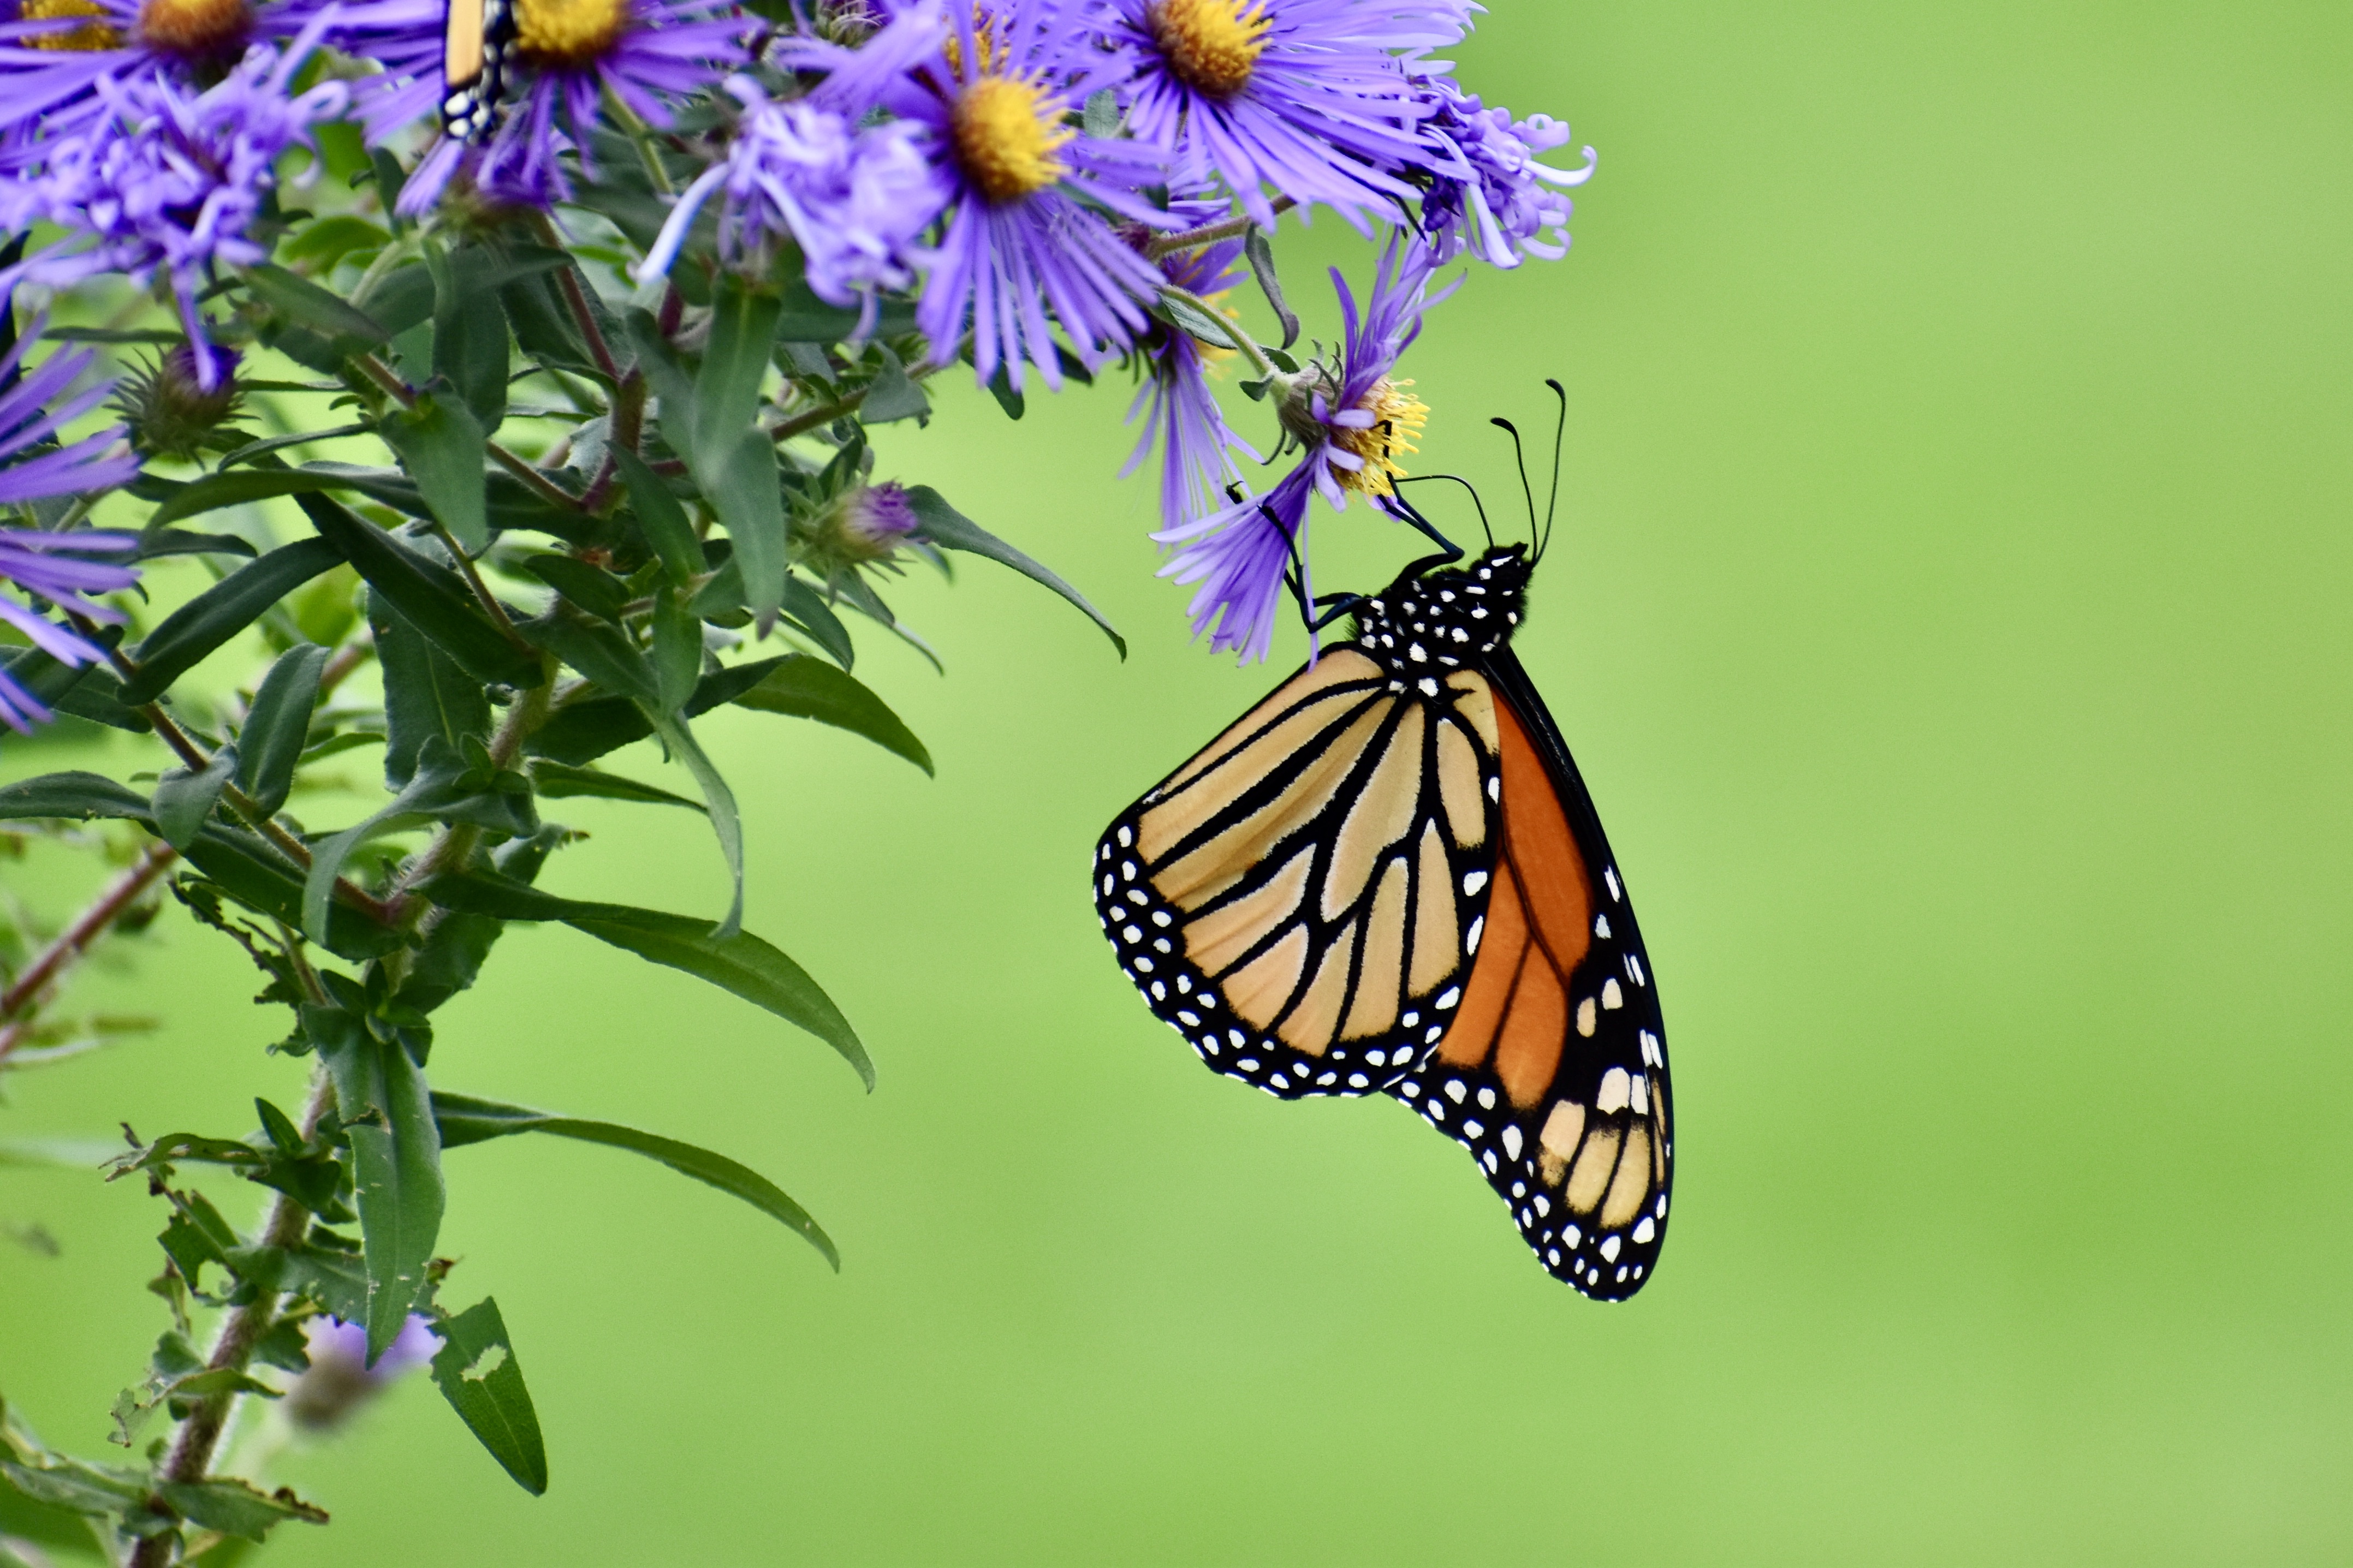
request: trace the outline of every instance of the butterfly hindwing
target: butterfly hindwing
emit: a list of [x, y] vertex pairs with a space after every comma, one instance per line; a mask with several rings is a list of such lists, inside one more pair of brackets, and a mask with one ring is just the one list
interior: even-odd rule
[[1648, 1280], [1663, 1241], [1672, 1172], [1672, 1134], [1662, 1020], [1633, 911], [1584, 784], [1534, 689], [1507, 649], [1487, 661], [1499, 690], [1502, 852], [1465, 997], [1446, 1037], [1420, 1070], [1389, 1089], [1470, 1150], [1546, 1269], [1588, 1296], [1618, 1300]]
[[1406, 680], [1365, 649], [1345, 643], [1326, 652], [1114, 820], [1099, 846], [1095, 867], [1097, 908], [1124, 969], [1157, 1016], [1176, 1026], [1212, 1068], [1283, 1096], [1365, 1093], [1394, 1083], [1434, 1050], [1469, 979], [1469, 932], [1484, 916], [1495, 851], [1501, 778], [1493, 698], [1485, 679], [1463, 670], [1443, 682]]
[[514, 29], [511, 0], [448, 0], [445, 13], [442, 120], [445, 135], [462, 141], [476, 141], [488, 132], [495, 118]]

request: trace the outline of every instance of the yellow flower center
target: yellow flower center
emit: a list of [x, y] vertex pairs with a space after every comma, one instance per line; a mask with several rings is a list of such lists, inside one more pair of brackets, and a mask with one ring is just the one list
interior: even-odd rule
[[577, 68], [593, 64], [608, 51], [630, 23], [629, 0], [519, 0], [515, 6], [517, 48], [530, 62], [545, 68]]
[[[111, 25], [101, 20], [69, 28], [29, 34], [24, 41], [34, 48], [53, 51], [96, 52], [121, 47], [121, 35]], [[100, 17], [106, 15], [96, 0], [23, 0], [19, 12], [21, 20], [37, 21], [68, 17]]]
[[1067, 170], [1057, 151], [1074, 138], [1075, 132], [1062, 124], [1041, 83], [1012, 77], [987, 76], [962, 87], [952, 115], [952, 139], [957, 161], [966, 177], [990, 202], [1002, 203], [1032, 194], [1059, 181]]
[[1148, 12], [1150, 25], [1160, 51], [1173, 71], [1188, 85], [1213, 98], [1229, 98], [1246, 85], [1264, 45], [1271, 23], [1265, 12], [1266, 0], [1156, 0]]
[[144, 0], [139, 13], [137, 30], [141, 40], [152, 47], [185, 57], [212, 57], [234, 54], [247, 37], [250, 17], [245, 0]]
[[1357, 405], [1374, 416], [1374, 424], [1363, 428], [1342, 427], [1332, 430], [1333, 444], [1360, 458], [1364, 466], [1351, 473], [1335, 467], [1332, 473], [1343, 488], [1375, 499], [1394, 494], [1394, 479], [1407, 477], [1407, 471], [1394, 460], [1394, 454], [1418, 452], [1414, 440], [1422, 433], [1430, 407], [1419, 399], [1403, 390], [1414, 383], [1382, 378]]

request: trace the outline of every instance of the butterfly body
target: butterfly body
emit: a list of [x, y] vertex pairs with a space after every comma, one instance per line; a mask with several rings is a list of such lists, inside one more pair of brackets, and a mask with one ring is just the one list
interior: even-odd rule
[[1522, 619], [1532, 562], [1514, 545], [1460, 567], [1412, 570], [1356, 608], [1356, 628], [1113, 821], [1094, 864], [1097, 910], [1129, 980], [1210, 1068], [1280, 1096], [1390, 1094], [1469, 1150], [1546, 1268], [1589, 1296], [1620, 1300], [1649, 1278], [1663, 1238], [1672, 1150], [1662, 1023], [1631, 906], [1580, 775], [1509, 643]]

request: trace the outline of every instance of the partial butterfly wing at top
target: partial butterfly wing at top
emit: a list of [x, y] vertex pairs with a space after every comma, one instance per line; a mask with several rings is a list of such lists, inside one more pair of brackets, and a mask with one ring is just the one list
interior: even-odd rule
[[1357, 609], [1357, 637], [1325, 652], [1114, 820], [1094, 858], [1096, 905], [1124, 971], [1156, 1015], [1176, 1027], [1211, 1068], [1285, 1098], [1391, 1092], [1469, 1148], [1546, 1268], [1590, 1296], [1630, 1296], [1650, 1275], [1663, 1238], [1672, 1156], [1662, 1025], [1633, 916], [1580, 777], [1507, 643], [1519, 624], [1531, 563], [1516, 545], [1491, 552], [1468, 567], [1409, 573]]

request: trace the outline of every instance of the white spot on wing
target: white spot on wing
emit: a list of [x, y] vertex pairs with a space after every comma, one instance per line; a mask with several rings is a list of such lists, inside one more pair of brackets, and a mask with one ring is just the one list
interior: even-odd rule
[[1603, 1075], [1595, 1100], [1596, 1110], [1607, 1113], [1613, 1113], [1625, 1110], [1630, 1102], [1630, 1076], [1623, 1068], [1612, 1067]]

